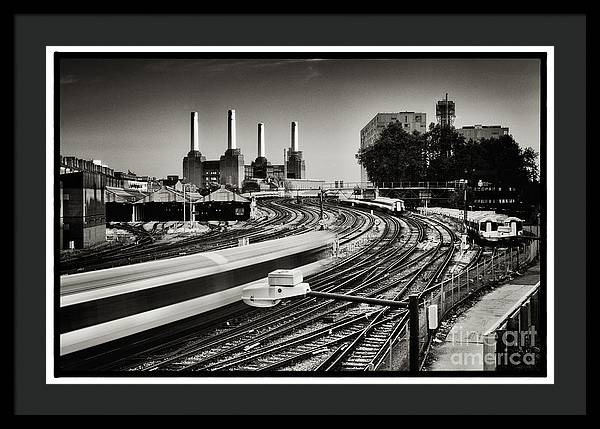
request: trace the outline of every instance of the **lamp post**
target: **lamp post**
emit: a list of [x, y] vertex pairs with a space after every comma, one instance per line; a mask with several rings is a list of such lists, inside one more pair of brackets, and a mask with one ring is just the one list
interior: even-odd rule
[[242, 291], [242, 301], [248, 305], [255, 307], [274, 307], [284, 299], [296, 297], [308, 297], [328, 299], [408, 309], [409, 313], [409, 371], [416, 374], [419, 370], [419, 323], [418, 294], [411, 294], [408, 301], [398, 301], [326, 292], [312, 291], [309, 284], [304, 282], [302, 272], [297, 269], [287, 270], [279, 269], [268, 274], [268, 283], [262, 283], [245, 287]]
[[468, 217], [467, 204], [467, 188], [468, 184], [466, 183], [465, 182], [464, 193], [464, 206], [463, 223], [464, 231], [466, 234], [467, 230], [467, 221]]
[[474, 172], [474, 168], [470, 170], [466, 169], [464, 170], [465, 176], [463, 201], [464, 205], [463, 210], [464, 210], [463, 217], [463, 222], [464, 232], [467, 233], [468, 219], [468, 194], [469, 182], [472, 178]]

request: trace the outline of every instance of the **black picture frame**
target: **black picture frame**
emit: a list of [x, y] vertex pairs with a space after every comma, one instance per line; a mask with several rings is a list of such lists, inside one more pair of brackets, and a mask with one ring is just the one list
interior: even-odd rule
[[[15, 245], [15, 393], [14, 411], [20, 414], [39, 413], [206, 413], [286, 414], [299, 412], [325, 414], [352, 413], [478, 413], [501, 412], [526, 413], [585, 413], [586, 340], [585, 307], [586, 300], [585, 235], [570, 233], [573, 225], [585, 225], [585, 210], [573, 212], [572, 207], [585, 207], [586, 18], [582, 15], [513, 16], [473, 15], [429, 16], [424, 15], [322, 16], [281, 16], [253, 15], [244, 18], [212, 15], [170, 16], [144, 15], [16, 15], [14, 19], [15, 39], [15, 214], [14, 223]], [[467, 45], [473, 34], [477, 34], [477, 45], [531, 45], [555, 47], [555, 261], [549, 261], [555, 271], [555, 320], [561, 320], [555, 326], [555, 385], [491, 385], [461, 384], [437, 385], [346, 385], [342, 384], [198, 385], [45, 385], [45, 335], [45, 252], [42, 216], [44, 207], [39, 198], [31, 198], [31, 189], [45, 189], [45, 63], [44, 46], [53, 45], [366, 45], [440, 45], [434, 30], [441, 22], [453, 31], [444, 35], [444, 45]], [[485, 29], [511, 27], [511, 32], [489, 33]], [[168, 33], [168, 37], [153, 30], [158, 26]]]

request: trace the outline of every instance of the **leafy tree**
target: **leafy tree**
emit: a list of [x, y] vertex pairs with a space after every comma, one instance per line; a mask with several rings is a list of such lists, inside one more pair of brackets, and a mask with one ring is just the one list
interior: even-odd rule
[[522, 153], [523, 162], [523, 166], [527, 173], [529, 181], [533, 182], [537, 182], [539, 178], [539, 173], [536, 161], [538, 154], [531, 148], [526, 148]]
[[403, 130], [401, 123], [391, 123], [382, 132], [381, 136], [375, 144], [361, 149], [356, 156], [358, 160], [366, 169], [370, 181], [377, 182], [394, 182], [424, 179], [426, 172], [426, 141], [423, 135], [416, 133], [410, 134]]
[[482, 180], [489, 181], [499, 186], [509, 186], [522, 187], [536, 180], [537, 178], [537, 166], [535, 162], [537, 155], [531, 148], [522, 149], [511, 135], [503, 135], [498, 138], [488, 139], [483, 139], [477, 142], [482, 158], [479, 165], [475, 165], [476, 169], [481, 170], [479, 175]]
[[413, 181], [429, 180], [434, 181], [450, 181], [467, 178], [471, 183], [481, 180], [492, 183], [497, 186], [509, 186], [521, 188], [538, 180], [537, 153], [531, 148], [522, 149], [512, 136], [504, 135], [497, 138], [465, 141], [464, 137], [460, 136], [452, 126], [442, 128], [438, 125], [431, 124], [428, 132], [422, 135], [418, 133], [407, 134], [399, 123], [391, 123], [383, 132], [374, 145], [360, 150], [357, 156], [359, 162], [366, 168], [369, 179], [374, 182]]
[[427, 179], [434, 181], [448, 181], [463, 177], [463, 171], [466, 167], [466, 158], [467, 148], [464, 138], [458, 134], [454, 128], [450, 127], [441, 127], [438, 125], [431, 124], [428, 133], [424, 136], [427, 142], [427, 150], [428, 160]]

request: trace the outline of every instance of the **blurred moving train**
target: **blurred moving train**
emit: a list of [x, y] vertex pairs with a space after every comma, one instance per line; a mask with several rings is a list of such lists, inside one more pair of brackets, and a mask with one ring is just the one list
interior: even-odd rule
[[[68, 354], [204, 313], [240, 301], [242, 286], [266, 278], [269, 272], [279, 269], [311, 267], [330, 255], [336, 234], [325, 231], [315, 231], [297, 235], [233, 248], [82, 273], [60, 276], [60, 311], [59, 315], [60, 355]], [[304, 272], [305, 276], [312, 273]]]
[[[517, 217], [496, 213], [493, 211], [467, 211], [467, 228], [470, 234], [475, 236], [483, 241], [493, 243], [502, 243], [523, 237], [523, 226], [524, 220]], [[447, 208], [419, 208], [420, 212], [432, 213], [450, 217], [462, 222], [464, 219], [464, 210]]]

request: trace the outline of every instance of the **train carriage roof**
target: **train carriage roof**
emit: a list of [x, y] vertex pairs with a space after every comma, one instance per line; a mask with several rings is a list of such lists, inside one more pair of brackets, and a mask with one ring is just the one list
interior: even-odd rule
[[403, 202], [403, 200], [401, 199], [392, 198], [384, 197], [380, 197], [375, 200], [376, 202], [393, 203], [399, 201]]

